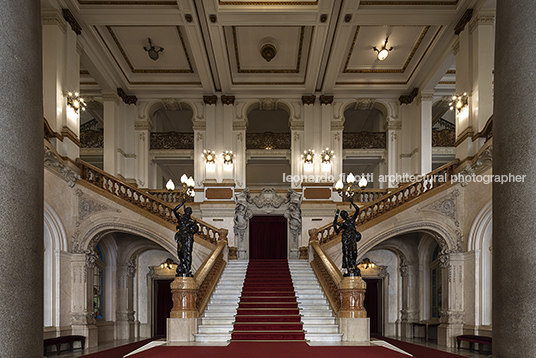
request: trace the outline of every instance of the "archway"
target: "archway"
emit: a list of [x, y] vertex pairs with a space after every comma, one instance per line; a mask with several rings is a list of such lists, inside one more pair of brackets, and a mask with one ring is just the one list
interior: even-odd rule
[[255, 216], [250, 219], [249, 236], [249, 253], [250, 259], [287, 259], [287, 219], [283, 216]]

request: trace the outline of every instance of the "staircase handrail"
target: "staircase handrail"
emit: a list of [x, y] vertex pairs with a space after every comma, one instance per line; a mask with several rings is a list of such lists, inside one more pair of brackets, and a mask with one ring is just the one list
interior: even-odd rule
[[197, 284], [198, 288], [196, 302], [196, 306], [199, 316], [202, 315], [209, 302], [215, 288], [220, 279], [226, 264], [225, 260], [223, 258], [224, 249], [227, 245], [227, 240], [218, 240], [216, 247], [197, 270], [194, 275], [194, 278]]
[[[460, 160], [456, 159], [421, 177], [421, 179], [407, 184], [384, 195], [378, 199], [365, 205], [360, 208], [360, 212], [356, 221], [358, 225], [362, 225], [373, 220], [390, 211], [401, 206], [403, 204], [413, 200], [430, 191], [449, 182]], [[310, 240], [320, 240], [321, 245], [340, 237], [335, 232], [333, 228], [333, 224], [329, 223], [317, 229], [313, 229], [309, 230]], [[441, 180], [438, 179], [441, 175]]]
[[319, 240], [310, 241], [310, 247], [312, 248], [313, 256], [313, 260], [311, 261], [311, 265], [334, 313], [337, 314], [341, 307], [340, 288], [343, 277], [342, 274], [335, 264], [320, 245]]
[[[172, 231], [176, 220], [173, 213], [174, 205], [166, 202], [108, 173], [78, 158], [76, 162], [80, 169], [80, 175], [83, 182], [91, 184], [91, 187], [97, 188], [106, 192], [116, 198], [120, 198], [124, 202], [129, 203], [165, 221], [173, 226], [167, 225]], [[224, 229], [219, 229], [203, 221], [192, 216], [193, 220], [197, 220], [201, 230], [195, 236], [215, 245], [217, 240], [225, 240], [228, 230]]]

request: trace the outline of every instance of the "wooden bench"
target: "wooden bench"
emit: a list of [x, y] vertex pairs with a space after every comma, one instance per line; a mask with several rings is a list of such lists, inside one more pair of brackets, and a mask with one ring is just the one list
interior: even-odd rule
[[73, 350], [73, 343], [79, 341], [81, 342], [81, 348], [84, 349], [86, 337], [78, 335], [70, 335], [68, 336], [64, 336], [52, 338], [44, 339], [44, 355], [46, 355], [47, 349], [50, 346], [56, 346], [56, 354], [60, 355], [61, 349], [61, 344], [69, 344], [69, 350]]
[[470, 343], [470, 349], [474, 349], [474, 343], [478, 343], [479, 345], [479, 353], [482, 354], [483, 349], [483, 345], [487, 345], [492, 346], [492, 337], [473, 335], [461, 335], [456, 337], [457, 341], [457, 346], [459, 350], [461, 341], [466, 341]]
[[412, 337], [415, 337], [415, 327], [418, 326], [424, 326], [425, 328], [425, 341], [428, 341], [429, 331], [429, 327], [436, 327], [440, 325], [441, 324], [437, 321], [420, 321], [416, 322], [412, 322]]

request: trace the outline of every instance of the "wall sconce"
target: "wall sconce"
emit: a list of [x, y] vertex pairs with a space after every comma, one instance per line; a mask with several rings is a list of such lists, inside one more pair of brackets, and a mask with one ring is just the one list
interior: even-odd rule
[[344, 184], [340, 178], [335, 185], [335, 189], [344, 201], [349, 201], [353, 202], [355, 196], [360, 190], [364, 190], [367, 186], [368, 182], [363, 173], [361, 176], [361, 178], [357, 184], [356, 182], [356, 178], [351, 172], [346, 179], [348, 184]]
[[301, 157], [303, 160], [304, 164], [307, 164], [312, 165], [313, 163], [315, 152], [315, 151], [311, 149], [307, 149], [309, 150], [303, 152], [305, 153], [301, 155]]
[[70, 92], [67, 95], [67, 104], [72, 108], [78, 113], [79, 109], [82, 109], [84, 112], [87, 105], [87, 104], [83, 98], [78, 95], [80, 94], [77, 92], [74, 93]]
[[168, 270], [173, 268], [173, 265], [177, 265], [178, 264], [174, 262], [173, 259], [169, 258], [167, 260], [162, 263], [161, 263], [160, 267], [163, 269], [168, 269]]
[[225, 165], [232, 165], [233, 163], [233, 161], [234, 155], [232, 151], [226, 151], [222, 153], [224, 164]]
[[159, 56], [159, 52], [161, 52], [165, 49], [159, 46], [154, 46], [150, 38], [148, 38], [148, 42], [150, 46], [148, 49], [148, 47], [144, 47], [144, 50], [148, 52], [149, 57], [154, 61], [158, 60]]
[[384, 44], [381, 49], [377, 49], [375, 46], [373, 49], [374, 51], [378, 52], [377, 58], [381, 61], [385, 60], [387, 58], [390, 51], [393, 50], [393, 47], [387, 48], [388, 38], [390, 37], [387, 37]]
[[358, 266], [362, 266], [364, 269], [373, 268], [376, 266], [369, 258], [364, 258], [358, 265]]
[[204, 150], [203, 157], [205, 158], [206, 164], [215, 164], [215, 152], [213, 151], [208, 150]]
[[452, 102], [449, 103], [450, 109], [451, 111], [455, 108], [459, 111], [461, 111], [464, 107], [468, 106], [468, 98], [467, 93], [462, 94], [464, 95], [454, 95], [452, 98]]
[[331, 161], [334, 156], [334, 151], [329, 149], [330, 148], [327, 148], [321, 152], [321, 156], [322, 164], [331, 164]]
[[[195, 182], [192, 176], [188, 178], [185, 173], [181, 177], [181, 182], [182, 188], [177, 192], [183, 202], [191, 201], [195, 195], [194, 186], [195, 188]], [[175, 185], [173, 181], [169, 179], [166, 185], [166, 189], [171, 193], [171, 192], [175, 191]]]

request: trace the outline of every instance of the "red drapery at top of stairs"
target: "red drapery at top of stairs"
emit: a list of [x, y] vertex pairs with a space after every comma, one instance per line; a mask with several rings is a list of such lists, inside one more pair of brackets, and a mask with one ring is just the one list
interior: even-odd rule
[[297, 340], [304, 341], [305, 337], [289, 269], [287, 260], [250, 260], [247, 271], [232, 334], [231, 341], [274, 340]]

